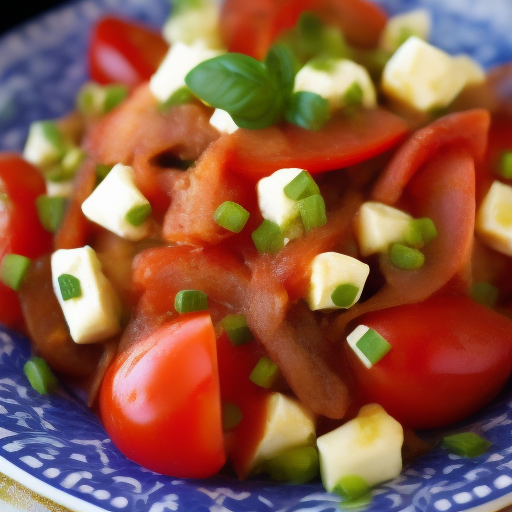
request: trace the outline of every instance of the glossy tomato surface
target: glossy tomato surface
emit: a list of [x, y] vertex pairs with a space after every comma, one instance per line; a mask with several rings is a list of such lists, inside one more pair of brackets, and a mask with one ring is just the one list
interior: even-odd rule
[[160, 473], [181, 478], [204, 478], [216, 474], [225, 463], [221, 417], [220, 395], [217, 363], [215, 334], [209, 313], [190, 313], [162, 326], [121, 354], [110, 367], [103, 381], [100, 393], [100, 412], [105, 429], [116, 446], [129, 458], [147, 468]]
[[359, 388], [362, 402], [378, 402], [391, 415], [404, 425], [416, 429], [432, 428], [447, 425], [468, 416], [490, 401], [501, 389], [510, 374], [512, 367], [512, 321], [478, 304], [464, 296], [440, 296], [431, 298], [421, 303], [398, 306], [365, 314], [357, 319], [357, 324], [365, 325], [375, 330], [391, 344], [391, 350], [379, 361], [368, 370], [345, 342], [344, 347]]

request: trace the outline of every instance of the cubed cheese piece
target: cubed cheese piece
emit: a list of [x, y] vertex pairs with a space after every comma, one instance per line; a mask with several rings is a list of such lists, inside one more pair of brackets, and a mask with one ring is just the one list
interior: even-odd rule
[[234, 132], [239, 128], [233, 120], [229, 113], [224, 110], [216, 108], [214, 112], [210, 119], [210, 124], [214, 127], [220, 132], [230, 134]]
[[34, 165], [44, 168], [60, 161], [64, 154], [66, 147], [65, 139], [54, 121], [37, 121], [30, 124], [28, 136], [23, 151], [23, 158]]
[[222, 48], [222, 39], [219, 29], [219, 24], [220, 4], [214, 0], [197, 0], [188, 4], [185, 2], [180, 2], [179, 6], [175, 5], [170, 15], [164, 25], [162, 32], [164, 39], [171, 45], [181, 41], [186, 44], [190, 44], [199, 39], [203, 39], [209, 48]]
[[402, 211], [379, 202], [370, 201], [363, 204], [360, 209], [356, 218], [355, 231], [361, 255], [366, 256], [379, 252], [387, 252], [390, 244], [403, 241], [404, 236], [410, 225], [410, 222], [414, 219], [410, 215]]
[[317, 444], [319, 451], [320, 467], [323, 484], [328, 491], [332, 491], [339, 479], [346, 476], [357, 475], [364, 479], [369, 486], [373, 486], [396, 477], [400, 474], [402, 466], [401, 450], [403, 442], [403, 430], [401, 426], [395, 419], [388, 415], [380, 405], [370, 404], [361, 408], [357, 417], [351, 420], [334, 430], [317, 438]]
[[388, 96], [403, 102], [420, 111], [425, 111], [448, 106], [462, 90], [466, 83], [466, 76], [461, 72], [451, 56], [440, 49], [433, 46], [417, 37], [412, 36], [396, 51], [384, 67], [382, 78], [382, 90]]
[[137, 241], [145, 237], [148, 232], [148, 221], [143, 222], [140, 226], [135, 226], [127, 220], [127, 215], [133, 208], [142, 207], [150, 204], [137, 188], [134, 182], [134, 173], [131, 167], [120, 164], [116, 164], [105, 178], [82, 204], [82, 211], [87, 218], [114, 233], [128, 240]]
[[497, 251], [507, 255], [512, 256], [512, 187], [498, 181], [494, 181], [479, 208], [476, 220], [475, 230], [479, 238], [481, 239], [488, 245]]
[[358, 301], [361, 295], [364, 285], [369, 274], [369, 266], [361, 261], [346, 255], [334, 252], [327, 252], [318, 255], [314, 258], [311, 264], [311, 274], [310, 283], [307, 301], [311, 310], [330, 309], [338, 308], [331, 298], [333, 292], [341, 285], [350, 285], [355, 286], [358, 290], [352, 301], [343, 307], [347, 308], [350, 307]]
[[306, 64], [297, 74], [295, 80], [294, 91], [309, 91], [318, 94], [328, 100], [331, 108], [334, 109], [344, 106], [344, 96], [347, 91], [355, 82], [359, 84], [363, 93], [362, 104], [368, 108], [374, 107], [376, 103], [376, 95], [374, 85], [366, 68], [354, 62], [347, 59], [323, 59], [319, 60], [314, 60]]
[[486, 79], [486, 75], [485, 71], [482, 66], [468, 55], [462, 54], [460, 55], [456, 55], [453, 59], [460, 72], [465, 76], [466, 80], [466, 85], [475, 85], [479, 84], [484, 83]]
[[424, 9], [420, 8], [407, 12], [398, 14], [390, 17], [387, 22], [385, 27], [381, 35], [379, 43], [380, 48], [389, 52], [394, 52], [408, 37], [413, 35], [418, 37], [425, 41], [429, 41], [431, 26], [431, 17], [429, 12]]
[[264, 431], [261, 439], [246, 466], [246, 474], [257, 471], [261, 463], [289, 449], [314, 443], [315, 437], [315, 418], [313, 414], [295, 399], [278, 392], [274, 392], [269, 395]]
[[[63, 312], [73, 340], [79, 344], [87, 344], [104, 340], [120, 332], [120, 307], [118, 299], [110, 283], [102, 272], [100, 262], [94, 250], [89, 245], [81, 248], [65, 250], [61, 249], [52, 254], [51, 263], [53, 288]], [[79, 297], [63, 300], [58, 278], [63, 274], [68, 274], [77, 278], [80, 284], [81, 293]]]
[[151, 76], [149, 87], [154, 96], [161, 102], [165, 102], [176, 92], [181, 88], [186, 87], [185, 78], [189, 71], [202, 62], [221, 54], [221, 51], [209, 49], [203, 40], [198, 40], [190, 45], [180, 42], [178, 42], [172, 45], [155, 73]]

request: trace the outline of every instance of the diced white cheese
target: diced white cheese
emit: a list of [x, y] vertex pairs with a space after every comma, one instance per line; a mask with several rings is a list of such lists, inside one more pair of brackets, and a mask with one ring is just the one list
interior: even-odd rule
[[494, 181], [479, 208], [476, 220], [475, 230], [478, 237], [488, 245], [497, 251], [507, 255], [512, 256], [512, 187], [498, 181]]
[[181, 88], [186, 87], [185, 78], [189, 71], [202, 62], [219, 55], [224, 52], [217, 50], [213, 50], [207, 47], [206, 43], [202, 40], [196, 40], [193, 44], [188, 45], [179, 41], [172, 45], [157, 70], [150, 79], [149, 86], [152, 93], [160, 102], [165, 102], [176, 92]]
[[413, 36], [400, 46], [387, 63], [384, 68], [382, 76], [382, 90], [388, 96], [401, 101], [420, 111], [425, 111], [448, 106], [461, 91], [466, 84], [467, 78], [454, 63], [454, 59], [444, 51], [431, 45], [417, 37]]
[[355, 232], [361, 255], [366, 256], [379, 252], [387, 252], [390, 244], [402, 241], [406, 232], [409, 228], [413, 217], [402, 211], [379, 202], [368, 201], [364, 203], [361, 207], [356, 217], [355, 226]]
[[407, 12], [398, 14], [390, 17], [387, 22], [381, 34], [379, 42], [379, 47], [384, 50], [390, 52], [394, 52], [404, 41], [404, 37], [410, 36], [414, 35], [426, 41], [429, 40], [431, 28], [431, 18], [430, 13], [425, 9], [420, 8]]
[[486, 79], [486, 75], [485, 71], [482, 66], [468, 55], [462, 54], [453, 57], [453, 59], [460, 72], [466, 77], [466, 85], [475, 85], [483, 83]]
[[146, 221], [139, 226], [135, 226], [129, 222], [126, 217], [131, 209], [139, 206], [150, 205], [148, 201], [137, 188], [134, 182], [134, 172], [131, 167], [120, 164], [116, 164], [105, 178], [82, 204], [82, 211], [87, 218], [118, 235], [128, 240], [137, 241], [145, 237], [148, 232], [148, 222]]
[[58, 133], [58, 129], [53, 121], [36, 121], [30, 125], [27, 139], [23, 151], [23, 158], [34, 165], [43, 168], [56, 163], [61, 159], [64, 153], [65, 147], [60, 135], [54, 136]]
[[74, 179], [62, 181], [54, 181], [46, 180], [46, 187], [47, 195], [51, 197], [69, 197], [72, 195], [74, 184]]
[[251, 459], [247, 465], [247, 473], [258, 470], [261, 463], [289, 449], [314, 443], [315, 437], [315, 416], [297, 400], [277, 392], [270, 394], [263, 435]]
[[362, 66], [354, 62], [347, 59], [328, 59], [314, 60], [306, 64], [297, 74], [295, 78], [294, 92], [301, 91], [309, 91], [318, 94], [328, 100], [331, 108], [334, 109], [344, 106], [344, 95], [353, 83], [358, 83], [363, 92], [362, 105], [368, 108], [374, 107], [376, 103], [376, 95], [374, 86], [368, 71]]
[[174, 8], [164, 25], [162, 32], [164, 38], [170, 45], [180, 42], [187, 44], [191, 44], [198, 39], [204, 40], [209, 48], [222, 48], [222, 39], [219, 28], [220, 4], [214, 0], [202, 0], [191, 3], [190, 6], [182, 5], [178, 10]]
[[400, 424], [385, 411], [380, 405], [370, 404], [361, 408], [357, 417], [351, 420], [334, 430], [317, 438], [317, 445], [319, 450], [320, 466], [323, 484], [328, 491], [332, 491], [339, 479], [346, 476], [357, 475], [364, 479], [369, 486], [373, 486], [396, 477], [400, 474], [402, 467], [401, 449], [403, 442], [403, 430]]
[[212, 126], [216, 128], [219, 132], [224, 133], [230, 134], [234, 132], [239, 128], [233, 120], [229, 113], [224, 110], [216, 108], [214, 112], [209, 121]]
[[[110, 283], [102, 272], [100, 262], [94, 250], [89, 245], [81, 248], [65, 250], [61, 249], [52, 254], [51, 263], [53, 288], [63, 312], [70, 331], [71, 336], [77, 344], [86, 344], [101, 341], [117, 334], [120, 330], [120, 307], [118, 299]], [[80, 282], [81, 296], [63, 301], [58, 279], [61, 274], [68, 274], [77, 278]]]
[[339, 285], [348, 284], [356, 286], [359, 290], [353, 301], [346, 307], [350, 307], [358, 301], [361, 295], [364, 285], [369, 274], [369, 266], [361, 261], [346, 255], [334, 252], [326, 252], [318, 255], [314, 258], [311, 264], [311, 274], [309, 290], [307, 300], [311, 310], [328, 309], [338, 308], [332, 300], [331, 296], [333, 292]]

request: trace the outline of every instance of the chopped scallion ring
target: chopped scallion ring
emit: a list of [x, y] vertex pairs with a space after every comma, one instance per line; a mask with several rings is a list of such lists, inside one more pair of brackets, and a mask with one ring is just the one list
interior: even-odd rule
[[98, 164], [97, 164], [95, 168], [96, 182], [98, 185], [105, 178], [112, 169], [114, 165]]
[[66, 146], [65, 140], [62, 133], [55, 122], [50, 120], [38, 122], [40, 123], [41, 132], [44, 138], [55, 148], [61, 151], [64, 153]]
[[310, 481], [318, 475], [319, 469], [319, 458], [317, 449], [313, 446], [299, 446], [301, 447], [292, 448], [265, 461], [263, 469], [273, 481], [286, 482], [293, 484], [302, 484]]
[[6, 254], [2, 260], [0, 266], [0, 281], [13, 290], [18, 291], [24, 279], [31, 262], [31, 260], [21, 255], [13, 254]]
[[473, 300], [482, 305], [486, 307], [492, 308], [495, 304], [498, 298], [499, 293], [499, 289], [495, 286], [487, 282], [482, 281], [473, 283], [470, 292], [470, 296]]
[[319, 187], [308, 172], [303, 170], [285, 186], [283, 190], [286, 196], [291, 199], [297, 201], [304, 199], [311, 196], [320, 194]]
[[406, 270], [414, 270], [420, 268], [424, 264], [425, 256], [417, 249], [400, 244], [392, 244], [390, 251], [390, 258], [393, 264], [399, 268]]
[[81, 285], [79, 279], [72, 275], [68, 274], [62, 274], [58, 276], [58, 282], [61, 294], [63, 301], [67, 301], [74, 298], [79, 298], [82, 294]]
[[272, 387], [278, 375], [279, 371], [278, 367], [270, 358], [263, 356], [258, 362], [252, 371], [249, 377], [251, 381], [260, 386], [268, 389]]
[[301, 200], [298, 203], [300, 214], [305, 231], [307, 232], [315, 228], [326, 224], [327, 220], [325, 205], [324, 201], [321, 195], [317, 194]]
[[340, 478], [334, 487], [332, 492], [343, 498], [344, 501], [350, 501], [358, 499], [369, 493], [370, 487], [364, 479], [358, 475], [348, 475]]
[[152, 208], [150, 203], [144, 203], [133, 207], [128, 211], [125, 218], [127, 222], [133, 226], [137, 227], [142, 225], [152, 213]]
[[166, 101], [159, 105], [159, 111], [165, 111], [175, 106], [191, 103], [195, 100], [195, 97], [188, 87], [184, 86], [173, 93]]
[[240, 410], [234, 403], [230, 402], [222, 402], [222, 420], [223, 430], [230, 430], [236, 427], [241, 421], [243, 416]]
[[199, 290], [182, 290], [176, 294], [174, 303], [176, 311], [179, 313], [186, 313], [198, 311], [202, 311], [208, 309], [208, 301], [207, 294]]
[[275, 254], [284, 247], [284, 237], [278, 224], [265, 218], [262, 224], [251, 234], [254, 244], [259, 252], [265, 254]]
[[512, 179], [512, 150], [507, 150], [502, 153], [499, 164], [498, 172], [503, 178], [508, 179]]
[[346, 90], [343, 96], [343, 104], [346, 106], [356, 106], [362, 104], [364, 94], [362, 88], [358, 82], [353, 82]]
[[433, 222], [430, 218], [424, 217], [426, 218], [414, 219], [410, 222], [409, 228], [404, 235], [404, 240], [406, 244], [417, 249], [422, 247], [437, 237], [437, 231]]
[[358, 287], [350, 283], [346, 283], [338, 286], [334, 290], [331, 295], [331, 299], [334, 304], [338, 307], [343, 308], [347, 308], [352, 305], [356, 298], [359, 291]]
[[57, 196], [53, 197], [42, 195], [36, 198], [36, 207], [40, 221], [44, 228], [51, 233], [55, 233], [61, 225], [64, 216], [66, 205], [66, 198]]
[[24, 373], [33, 388], [40, 394], [46, 394], [55, 390], [58, 386], [58, 382], [55, 376], [45, 360], [38, 357], [33, 357], [28, 361], [26, 362], [23, 368]]
[[221, 320], [221, 324], [225, 331], [229, 339], [233, 345], [238, 346], [252, 341], [254, 337], [247, 324], [245, 316], [240, 314], [234, 314], [232, 315], [228, 315]]
[[103, 104], [103, 112], [108, 113], [120, 104], [125, 100], [128, 94], [128, 88], [124, 85], [118, 84], [114, 84], [105, 87], [105, 96]]
[[391, 348], [391, 346], [388, 341], [383, 338], [379, 333], [372, 329], [368, 329], [368, 331], [357, 341], [356, 346], [374, 366], [379, 361], [388, 353]]
[[444, 437], [441, 446], [451, 452], [464, 457], [471, 458], [481, 455], [487, 452], [492, 443], [473, 432], [465, 432], [446, 436]]
[[242, 230], [250, 216], [249, 212], [237, 203], [230, 201], [225, 201], [217, 208], [213, 216], [215, 221], [222, 227], [234, 233], [238, 233]]

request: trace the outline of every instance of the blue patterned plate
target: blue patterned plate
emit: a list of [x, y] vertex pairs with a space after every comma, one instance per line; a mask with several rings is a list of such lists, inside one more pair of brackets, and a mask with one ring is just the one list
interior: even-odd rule
[[[111, 443], [97, 418], [79, 401], [65, 394], [39, 396], [29, 385], [22, 372], [23, 364], [30, 355], [29, 343], [17, 334], [0, 327], [0, 471], [23, 483], [34, 491], [78, 512], [130, 511], [164, 512], [168, 511], [205, 512], [255, 511], [264, 512], [323, 512], [339, 510], [339, 500], [324, 491], [320, 484], [294, 486], [278, 485], [262, 480], [238, 481], [221, 477], [204, 481], [172, 479], [150, 472], [126, 460]], [[170, 9], [167, 0], [83, 0], [68, 4], [4, 36], [0, 41], [0, 150], [22, 150], [30, 121], [58, 117], [72, 108], [75, 92], [86, 79], [85, 55], [90, 27], [105, 12], [114, 12], [134, 17], [158, 27]], [[368, 512], [492, 512], [512, 503], [512, 392], [510, 388], [484, 410], [459, 426], [480, 430], [494, 444], [488, 453], [475, 459], [464, 459], [436, 449], [406, 468], [400, 477], [376, 489]], [[429, 8], [434, 20], [432, 42], [450, 52], [471, 54], [487, 68], [512, 59], [512, 2], [508, 0], [379, 0], [391, 14], [420, 6]]]

